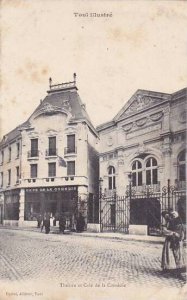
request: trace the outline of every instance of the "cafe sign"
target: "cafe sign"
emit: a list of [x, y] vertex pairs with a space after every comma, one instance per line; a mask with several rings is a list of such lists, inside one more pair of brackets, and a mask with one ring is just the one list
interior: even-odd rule
[[26, 188], [25, 191], [29, 193], [30, 192], [51, 192], [66, 191], [77, 191], [77, 186], [64, 186], [62, 187], [47, 187], [31, 188]]

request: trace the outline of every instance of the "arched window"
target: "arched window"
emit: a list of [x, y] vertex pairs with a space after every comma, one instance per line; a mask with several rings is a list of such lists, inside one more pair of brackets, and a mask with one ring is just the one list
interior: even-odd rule
[[178, 179], [181, 183], [182, 181], [185, 182], [186, 180], [186, 150], [184, 150], [181, 152], [180, 153], [178, 157]]
[[158, 169], [157, 162], [155, 158], [152, 157], [150, 158], [146, 161], [146, 185], [157, 184], [158, 182]]
[[137, 160], [133, 162], [132, 167], [132, 186], [141, 186], [142, 184], [142, 165], [140, 161]]
[[115, 168], [113, 166], [109, 166], [108, 171], [108, 182], [109, 190], [115, 189], [116, 188], [115, 175]]

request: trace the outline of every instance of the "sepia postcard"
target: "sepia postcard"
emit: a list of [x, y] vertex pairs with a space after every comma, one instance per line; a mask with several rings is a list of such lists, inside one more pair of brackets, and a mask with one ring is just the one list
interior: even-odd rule
[[0, 0], [1, 103], [0, 108], [0, 300], [183, 300], [187, 298], [186, 272], [186, 180], [187, 152], [186, 148], [187, 92], [187, 1], [105, 0]]

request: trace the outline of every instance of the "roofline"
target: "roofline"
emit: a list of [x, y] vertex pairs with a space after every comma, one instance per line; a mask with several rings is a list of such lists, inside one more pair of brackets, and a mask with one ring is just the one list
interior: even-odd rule
[[[170, 97], [170, 99], [164, 99], [163, 104], [169, 101], [173, 100], [174, 101], [179, 99], [172, 98], [178, 95], [176, 94], [181, 94], [186, 91], [187, 94], [187, 87], [184, 88], [179, 90], [173, 93], [158, 92], [154, 91], [140, 89], [136, 90], [136, 91], [130, 98], [123, 106], [122, 108], [115, 116], [112, 120], [105, 123], [99, 124], [101, 125], [96, 126], [96, 130], [99, 132], [103, 130], [107, 129], [114, 126], [117, 123], [129, 118], [137, 114], [140, 114], [142, 111], [129, 116], [122, 119], [118, 121], [116, 121], [117, 116], [118, 116], [130, 99], [136, 94], [140, 92], [143, 92], [151, 95], [152, 94], [156, 94], [161, 96], [162, 95]], [[151, 108], [153, 107], [148, 107], [147, 110]], [[158, 104], [154, 106], [154, 107], [158, 106]]]

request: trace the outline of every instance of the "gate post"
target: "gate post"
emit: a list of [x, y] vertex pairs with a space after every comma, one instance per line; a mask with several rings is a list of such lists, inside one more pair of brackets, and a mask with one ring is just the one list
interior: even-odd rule
[[167, 182], [167, 186], [165, 186], [162, 188], [162, 192], [164, 196], [165, 195], [167, 200], [167, 204], [168, 210], [173, 209], [174, 209], [173, 205], [171, 205], [171, 195], [172, 197], [172, 201], [173, 199], [173, 194], [176, 189], [175, 186], [171, 186], [170, 183], [170, 179], [168, 179]]
[[100, 228], [100, 232], [102, 232], [102, 222], [101, 218], [102, 208], [102, 188], [103, 180], [100, 176], [99, 183], [99, 220]]

